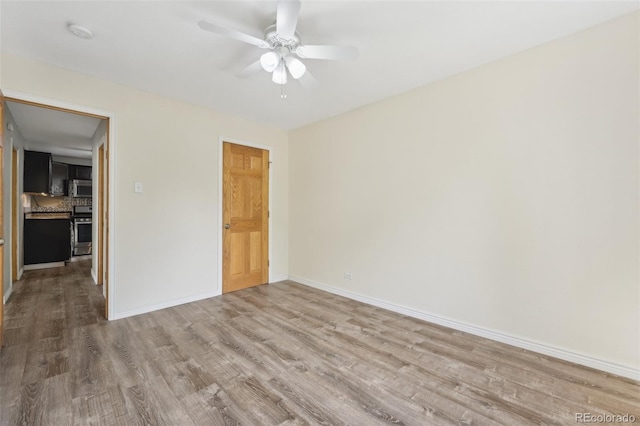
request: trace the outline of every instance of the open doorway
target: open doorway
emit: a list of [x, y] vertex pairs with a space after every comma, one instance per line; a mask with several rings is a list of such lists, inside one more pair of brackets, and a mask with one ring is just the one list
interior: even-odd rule
[[[11, 123], [12, 141], [7, 148], [11, 155], [12, 199], [11, 227], [12, 233], [10, 282], [20, 279], [21, 271], [60, 268], [70, 265], [84, 264], [91, 279], [96, 285], [104, 285], [105, 311], [101, 314], [109, 319], [108, 300], [109, 296], [107, 275], [104, 271], [108, 270], [107, 227], [103, 221], [107, 217], [108, 199], [103, 197], [108, 191], [109, 181], [105, 166], [109, 163], [103, 158], [109, 155], [109, 138], [112, 115], [98, 113], [81, 108], [69, 108], [10, 95], [5, 98], [6, 110], [10, 113], [7, 120]], [[59, 269], [56, 273], [62, 274], [65, 269]]]

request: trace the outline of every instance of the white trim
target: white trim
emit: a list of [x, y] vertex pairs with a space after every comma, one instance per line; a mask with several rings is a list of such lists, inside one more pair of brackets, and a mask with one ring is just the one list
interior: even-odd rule
[[59, 261], [61, 262], [52, 262], [46, 263], [32, 264], [26, 265], [24, 266], [24, 270], [35, 270], [53, 268], [58, 267], [62, 267], [66, 266], [64, 261]]
[[9, 89], [2, 88], [5, 98], [11, 98], [43, 105], [66, 109], [72, 111], [91, 114], [109, 118], [115, 114], [112, 112], [84, 105], [76, 104], [26, 93]]
[[21, 279], [23, 274], [24, 274], [24, 267], [19, 269], [18, 274], [17, 280], [20, 280]]
[[81, 261], [90, 260], [92, 259], [92, 255], [81, 255], [77, 256], [72, 256], [69, 262], [74, 263], [72, 262], [77, 262]]
[[[218, 143], [218, 154], [219, 158], [218, 165], [218, 230], [218, 285], [216, 289], [216, 295], [222, 295], [222, 279], [223, 243], [223, 148], [223, 142], [227, 142], [239, 145], [266, 150], [269, 152], [269, 162], [274, 164], [273, 152], [274, 148], [269, 146], [239, 140], [234, 138], [219, 136]], [[272, 218], [269, 218], [268, 224], [269, 230], [269, 239], [268, 243], [269, 257], [271, 261], [273, 254], [272, 239]], [[268, 210], [271, 210], [272, 203], [273, 167], [269, 167], [269, 203]], [[272, 267], [269, 267], [269, 276], [268, 283], [275, 282], [272, 275]]]
[[91, 269], [91, 276], [93, 281], [96, 286], [98, 282], [97, 278], [97, 275], [93, 267]]
[[8, 292], [4, 295], [3, 296], [3, 304], [7, 304], [6, 303], [12, 293], [13, 285], [10, 285]]
[[269, 283], [274, 283], [287, 280], [289, 279], [288, 275], [284, 274], [279, 274], [281, 275], [277, 275], [271, 276]]
[[116, 313], [112, 319], [120, 319], [128, 317], [147, 313], [180, 305], [214, 297], [219, 295], [213, 291], [180, 299], [161, 303], [149, 306], [142, 307], [122, 312]]
[[109, 136], [108, 140], [109, 146], [109, 201], [109, 223], [107, 224], [109, 231], [109, 256], [108, 275], [110, 281], [108, 287], [108, 311], [107, 316], [109, 320], [115, 318], [116, 308], [115, 241], [115, 201], [116, 139], [116, 113], [111, 111], [104, 110], [84, 105], [76, 104], [8, 89], [3, 89], [4, 96], [7, 97], [64, 109], [101, 116], [109, 119]]
[[307, 286], [391, 311], [436, 324], [528, 350], [596, 369], [640, 381], [640, 370], [580, 353], [504, 333], [454, 320], [437, 315], [406, 307], [355, 293], [290, 274], [289, 279]]
[[116, 115], [114, 114], [110, 117], [109, 124], [109, 130], [107, 139], [109, 176], [108, 187], [108, 221], [105, 225], [108, 230], [108, 237], [107, 241], [108, 245], [108, 274], [107, 293], [104, 298], [108, 301], [108, 310], [107, 315], [109, 320], [116, 318], [116, 285], [117, 281], [115, 263], [115, 244], [116, 238], [115, 215], [116, 209], [115, 196], [116, 182], [115, 178], [116, 162]]

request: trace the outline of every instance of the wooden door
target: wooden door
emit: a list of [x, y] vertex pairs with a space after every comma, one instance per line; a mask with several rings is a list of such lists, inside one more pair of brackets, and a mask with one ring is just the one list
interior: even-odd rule
[[4, 129], [5, 125], [4, 116], [5, 98], [0, 90], [0, 349], [3, 344], [3, 334], [4, 326], [3, 322], [4, 312], [4, 233], [4, 225], [3, 221], [4, 213], [4, 204], [3, 189], [4, 175], [3, 162], [4, 140]]
[[268, 195], [269, 181], [269, 152], [265, 150], [224, 142], [223, 149], [223, 293], [229, 292], [267, 283], [269, 275], [268, 239], [269, 203]]

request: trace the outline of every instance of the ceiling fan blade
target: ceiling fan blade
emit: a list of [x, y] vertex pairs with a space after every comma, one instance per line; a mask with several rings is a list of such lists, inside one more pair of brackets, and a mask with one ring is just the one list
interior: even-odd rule
[[307, 70], [304, 75], [297, 80], [306, 89], [313, 89], [320, 85], [319, 84], [316, 78]]
[[296, 28], [301, 6], [300, 0], [279, 0], [277, 4], [276, 33], [283, 39], [292, 39], [295, 33]]
[[358, 54], [358, 50], [356, 47], [346, 46], [315, 45], [314, 45], [306, 45], [302, 46], [298, 46], [295, 53], [302, 58], [337, 60], [353, 60], [357, 58]]
[[236, 30], [230, 29], [223, 27], [204, 21], [200, 21], [198, 24], [201, 29], [232, 38], [255, 46], [263, 48], [269, 48], [268, 44], [263, 40], [253, 36], [240, 32]]
[[261, 63], [259, 58], [257, 61], [251, 64], [235, 75], [241, 78], [246, 78], [259, 72], [263, 69]]

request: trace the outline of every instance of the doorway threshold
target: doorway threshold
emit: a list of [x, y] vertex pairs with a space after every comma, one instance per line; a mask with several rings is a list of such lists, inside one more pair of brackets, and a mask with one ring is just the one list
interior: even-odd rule
[[38, 264], [34, 264], [24, 265], [24, 269], [25, 271], [32, 270], [45, 269], [59, 267], [64, 267], [66, 262], [62, 261], [60, 262], [42, 263]]

